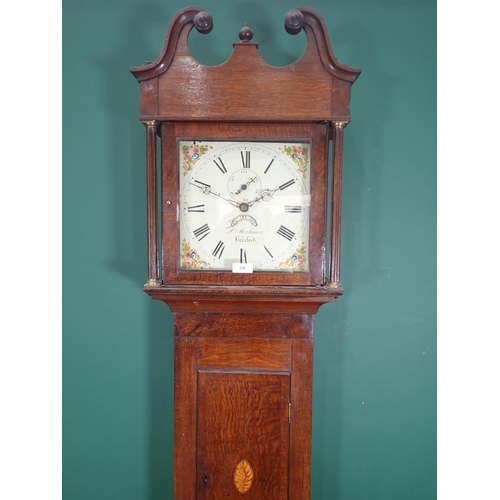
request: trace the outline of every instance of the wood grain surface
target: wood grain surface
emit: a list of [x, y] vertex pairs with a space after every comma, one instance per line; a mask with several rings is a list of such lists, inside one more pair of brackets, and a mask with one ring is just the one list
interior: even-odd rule
[[221, 314], [213, 313], [175, 313], [175, 335], [179, 336], [204, 337], [251, 338], [256, 337], [269, 339], [274, 338], [309, 338], [313, 336], [313, 314], [249, 314], [225, 313]]
[[[231, 499], [238, 500], [244, 498], [266, 500], [286, 499], [288, 487], [289, 426], [288, 417], [288, 406], [290, 394], [290, 374], [277, 374], [217, 372], [200, 371], [198, 378], [198, 419], [197, 442], [197, 500], [214, 500]], [[234, 472], [236, 467], [244, 459], [251, 465], [254, 476], [252, 486], [243, 498], [234, 484]]]

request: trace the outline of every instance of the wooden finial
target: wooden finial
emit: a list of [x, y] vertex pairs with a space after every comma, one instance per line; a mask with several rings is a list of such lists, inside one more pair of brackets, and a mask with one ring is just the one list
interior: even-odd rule
[[196, 28], [201, 34], [206, 34], [212, 31], [213, 27], [213, 21], [212, 17], [208, 12], [204, 11], [199, 11], [195, 16], [193, 21]]
[[253, 33], [251, 29], [247, 26], [247, 23], [245, 23], [243, 28], [239, 31], [239, 36], [240, 40], [244, 43], [246, 43], [250, 42], [253, 38]]
[[288, 33], [293, 35], [298, 34], [301, 30], [303, 26], [304, 22], [304, 16], [302, 12], [298, 9], [294, 9], [287, 12], [284, 23], [285, 25], [285, 29]]

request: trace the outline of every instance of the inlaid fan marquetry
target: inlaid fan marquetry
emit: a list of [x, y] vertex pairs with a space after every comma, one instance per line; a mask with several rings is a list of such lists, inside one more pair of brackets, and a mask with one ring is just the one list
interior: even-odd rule
[[234, 483], [238, 491], [243, 494], [247, 492], [251, 488], [254, 476], [253, 470], [247, 460], [243, 459], [243, 460], [239, 462], [235, 469], [234, 474]]

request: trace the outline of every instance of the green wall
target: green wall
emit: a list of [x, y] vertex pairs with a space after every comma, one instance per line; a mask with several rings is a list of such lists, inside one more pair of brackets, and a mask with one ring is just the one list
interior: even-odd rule
[[[432, 0], [317, 0], [306, 3], [326, 20], [334, 53], [341, 63], [364, 70], [352, 90], [352, 123], [346, 128], [341, 279], [346, 294], [334, 303], [323, 306], [316, 317], [313, 414], [312, 500], [429, 500], [436, 497], [436, 8]], [[172, 315], [165, 304], [151, 301], [141, 288], [147, 277], [144, 128], [138, 121], [139, 86], [127, 68], [158, 57], [171, 16], [190, 3], [178, 1], [135, 1], [64, 1], [63, 6], [63, 406], [63, 492], [65, 500], [152, 500], [173, 498], [173, 347]], [[204, 64], [222, 63], [229, 55], [244, 20], [252, 27], [264, 58], [271, 64], [284, 65], [296, 59], [305, 45], [304, 34], [292, 38], [282, 30], [285, 11], [301, 5], [290, 1], [213, 0], [198, 4], [214, 16], [214, 31], [206, 37], [194, 32], [190, 40], [193, 52]]]

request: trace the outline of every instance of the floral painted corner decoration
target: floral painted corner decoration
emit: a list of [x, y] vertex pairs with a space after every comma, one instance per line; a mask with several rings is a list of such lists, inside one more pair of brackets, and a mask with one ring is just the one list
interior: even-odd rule
[[283, 269], [284, 268], [297, 270], [302, 271], [306, 269], [306, 246], [303, 242], [292, 255], [284, 261], [279, 264], [279, 268]]
[[186, 269], [207, 269], [211, 267], [205, 262], [199, 259], [199, 254], [194, 250], [191, 247], [184, 238], [182, 245], [181, 262], [181, 268]]
[[286, 145], [279, 149], [294, 161], [297, 166], [299, 173], [301, 173], [305, 179], [307, 175], [307, 169], [309, 150], [307, 147], [299, 146], [293, 146], [295, 145], [287, 146]]
[[193, 167], [196, 163], [212, 146], [208, 146], [194, 143], [190, 145], [182, 145], [182, 157], [183, 161], [182, 163], [184, 171], [183, 174], [186, 175]]

